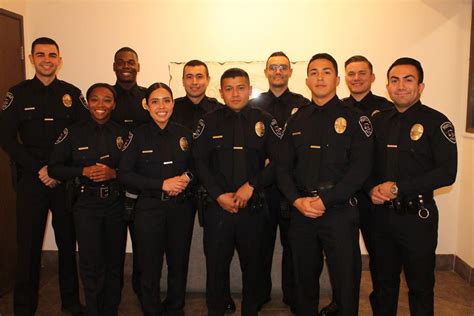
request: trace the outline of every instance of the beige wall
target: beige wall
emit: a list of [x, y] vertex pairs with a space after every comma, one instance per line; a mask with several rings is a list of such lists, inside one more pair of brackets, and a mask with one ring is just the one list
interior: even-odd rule
[[[259, 0], [228, 0], [84, 1], [68, 0], [56, 1], [34, 0], [17, 2], [0, 0], [0, 6], [16, 8], [24, 13], [27, 46], [37, 36], [51, 36], [59, 42], [64, 61], [60, 76], [86, 90], [91, 83], [99, 81], [113, 82], [112, 61], [114, 52], [121, 46], [131, 46], [139, 52], [142, 70], [139, 76], [139, 83], [146, 86], [155, 81], [169, 81], [168, 62], [197, 58], [208, 61], [240, 61], [263, 60], [273, 51], [283, 50], [294, 60], [308, 60], [312, 54], [324, 51], [334, 55], [341, 66], [348, 57], [355, 54], [365, 54], [374, 64], [377, 77], [373, 91], [385, 95], [385, 70], [394, 59], [401, 56], [412, 56], [422, 61], [426, 74], [426, 87], [422, 100], [427, 104], [445, 113], [454, 123], [457, 129], [460, 159], [458, 181], [454, 186], [437, 192], [437, 199], [441, 210], [438, 253], [456, 253], [474, 267], [474, 244], [473, 187], [474, 169], [471, 158], [474, 151], [474, 139], [464, 137], [471, 13], [471, 0], [406, 0], [325, 1], [321, 0]], [[45, 248], [54, 248], [53, 235], [49, 230]], [[342, 82], [338, 94], [343, 98], [348, 93]]]

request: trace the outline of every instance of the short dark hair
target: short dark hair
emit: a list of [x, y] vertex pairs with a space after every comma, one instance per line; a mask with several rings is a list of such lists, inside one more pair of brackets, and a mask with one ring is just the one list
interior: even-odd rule
[[117, 94], [116, 91], [113, 86], [110, 85], [106, 83], [96, 83], [89, 87], [86, 93], [86, 98], [89, 102], [89, 98], [92, 92], [97, 88], [105, 88], [109, 90], [110, 90], [113, 95], [114, 99], [115, 102], [117, 98]]
[[326, 53], [320, 53], [313, 55], [308, 63], [307, 70], [307, 74], [309, 70], [309, 65], [314, 61], [320, 59], [325, 59], [331, 62], [335, 70], [336, 74], [337, 77], [338, 73], [338, 67], [337, 62], [330, 54]]
[[281, 51], [279, 51], [272, 53], [267, 59], [266, 63], [266, 67], [268, 67], [268, 62], [270, 58], [275, 57], [285, 57], [288, 61], [290, 65], [291, 68], [291, 63], [288, 57], [285, 53]]
[[114, 60], [116, 59], [118, 54], [122, 52], [130, 52], [134, 54], [136, 57], [138, 61], [138, 56], [137, 52], [133, 49], [129, 47], [123, 47], [116, 51], [116, 52], [114, 56]]
[[39, 37], [32, 42], [31, 49], [31, 54], [35, 53], [34, 52], [34, 49], [36, 45], [44, 44], [47, 45], [54, 45], [57, 49], [59, 54], [59, 47], [55, 40], [52, 39], [47, 37]]
[[364, 56], [360, 55], [355, 55], [346, 60], [345, 64], [345, 68], [350, 64], [356, 62], [365, 62], [367, 63], [369, 68], [372, 73], [373, 71], [373, 66], [371, 62]]
[[396, 66], [401, 65], [411, 65], [415, 67], [418, 73], [418, 84], [423, 83], [424, 77], [424, 72], [420, 62], [418, 60], [408, 57], [401, 57], [393, 62], [392, 64], [389, 68], [387, 72], [387, 80], [389, 80], [389, 74], [392, 69]]
[[167, 84], [160, 82], [155, 82], [147, 88], [145, 96], [147, 103], [148, 103], [150, 95], [156, 90], [162, 88], [166, 90], [170, 93], [172, 100], [173, 98], [173, 94], [171, 89]]
[[184, 79], [185, 68], [187, 67], [191, 67], [204, 66], [206, 73], [207, 77], [209, 77], [209, 75], [208, 66], [203, 61], [199, 60], [190, 60], [184, 65], [183, 70], [183, 77]]
[[221, 76], [220, 81], [221, 88], [222, 87], [223, 81], [224, 79], [229, 78], [242, 77], [246, 78], [247, 81], [250, 85], [250, 81], [248, 73], [244, 70], [240, 68], [229, 68], [231, 69], [227, 69]]

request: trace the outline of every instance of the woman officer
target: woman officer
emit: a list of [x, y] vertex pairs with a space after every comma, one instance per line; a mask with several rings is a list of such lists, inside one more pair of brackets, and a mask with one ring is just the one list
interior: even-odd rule
[[[143, 125], [136, 130], [134, 137], [120, 164], [119, 178], [122, 183], [139, 191], [134, 222], [138, 248], [145, 250], [138, 253], [141, 278], [142, 307], [145, 315], [161, 315], [166, 309], [166, 315], [183, 315], [190, 246], [195, 214], [187, 188], [193, 177], [191, 171], [191, 148], [192, 132], [181, 125], [170, 121], [174, 103], [171, 89], [165, 83], [154, 83], [147, 89], [146, 96], [148, 110], [153, 121]], [[168, 282], [166, 303], [162, 304], [160, 298], [160, 280], [164, 253], [166, 253], [168, 269]]]
[[123, 152], [127, 147], [132, 137], [124, 128], [109, 119], [115, 106], [116, 91], [109, 84], [98, 83], [91, 86], [86, 93], [90, 113], [90, 117], [65, 129], [58, 138], [49, 165], [49, 172], [54, 178], [74, 184], [71, 188], [75, 191], [74, 220], [79, 248], [80, 272], [84, 287], [88, 315], [116, 315], [121, 296], [122, 269], [125, 251], [126, 229], [122, 194], [116, 176], [116, 170]]

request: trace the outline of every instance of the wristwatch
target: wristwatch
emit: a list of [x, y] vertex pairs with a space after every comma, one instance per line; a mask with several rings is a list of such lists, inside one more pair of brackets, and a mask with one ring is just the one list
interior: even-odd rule
[[394, 184], [390, 187], [390, 191], [395, 197], [399, 194], [398, 193], [399, 190], [397, 185], [395, 181]]

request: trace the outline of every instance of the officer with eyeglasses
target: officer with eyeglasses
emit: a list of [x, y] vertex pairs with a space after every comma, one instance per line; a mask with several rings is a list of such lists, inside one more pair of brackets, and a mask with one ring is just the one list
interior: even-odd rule
[[[272, 281], [271, 276], [273, 254], [275, 245], [277, 226], [280, 230], [280, 241], [283, 248], [282, 265], [281, 269], [282, 273], [282, 280], [283, 302], [294, 311], [294, 281], [291, 249], [288, 240], [288, 232], [290, 221], [290, 205], [275, 184], [265, 189], [265, 194], [269, 208], [269, 214], [264, 237], [263, 254], [263, 268], [261, 284], [261, 296], [260, 307], [271, 300]], [[288, 87], [288, 83], [293, 71], [289, 58], [284, 52], [278, 51], [273, 53], [268, 58], [264, 72], [269, 84], [269, 90], [261, 94], [256, 98], [251, 101], [250, 105], [266, 111], [272, 115], [277, 121], [279, 126], [283, 127], [290, 116], [297, 112], [300, 107], [311, 102], [302, 95], [290, 91]]]

